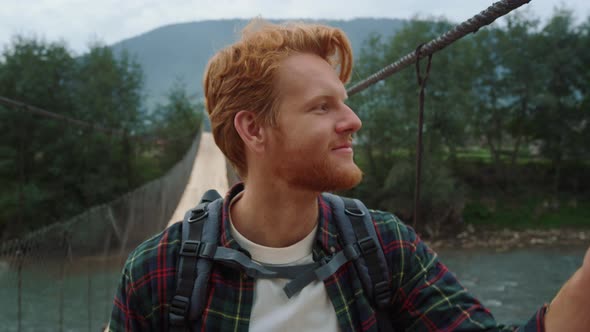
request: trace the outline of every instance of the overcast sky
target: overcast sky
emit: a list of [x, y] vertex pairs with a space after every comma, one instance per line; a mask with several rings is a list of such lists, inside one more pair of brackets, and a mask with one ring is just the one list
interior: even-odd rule
[[[491, 5], [496, 0], [304, 0], [135, 0], [0, 0], [0, 48], [6, 46], [14, 35], [37, 36], [49, 41], [65, 40], [71, 49], [78, 53], [86, 51], [89, 41], [100, 41], [110, 44], [151, 30], [169, 24], [194, 21], [228, 18], [250, 18], [256, 16], [267, 18], [311, 18], [350, 19], [360, 17], [410, 18], [416, 14], [426, 16], [443, 16], [455, 22], [463, 21]], [[578, 20], [585, 19], [590, 13], [590, 0], [566, 0], [562, 1], [540, 0], [533, 0], [519, 9], [525, 8], [537, 17], [544, 18], [551, 16], [554, 8], [561, 5], [574, 10]]]

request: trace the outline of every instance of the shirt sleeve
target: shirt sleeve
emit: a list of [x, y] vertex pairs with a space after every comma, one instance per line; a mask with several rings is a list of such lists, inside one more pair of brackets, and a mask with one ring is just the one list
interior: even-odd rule
[[148, 322], [141, 313], [141, 306], [142, 302], [133, 287], [129, 272], [126, 265], [124, 269], [114, 298], [113, 307], [110, 319], [108, 331], [144, 331], [150, 329]]
[[[393, 227], [387, 227], [380, 235], [383, 247], [389, 266], [392, 271], [392, 287], [394, 291], [392, 313], [395, 327], [405, 331], [498, 331], [539, 332], [544, 331], [544, 316], [546, 307], [541, 308], [524, 326], [507, 326], [498, 324], [488, 309], [459, 283], [456, 277], [439, 260], [437, 256], [419, 237], [411, 227], [405, 225], [394, 216], [389, 216], [393, 218]], [[385, 221], [376, 221], [377, 226]], [[382, 241], [388, 238], [392, 241]]]
[[176, 266], [181, 234], [181, 223], [176, 223], [142, 243], [130, 253], [125, 263], [116, 291], [113, 303], [113, 307], [109, 325], [109, 331], [163, 331], [168, 329], [168, 310], [170, 301], [176, 288]]

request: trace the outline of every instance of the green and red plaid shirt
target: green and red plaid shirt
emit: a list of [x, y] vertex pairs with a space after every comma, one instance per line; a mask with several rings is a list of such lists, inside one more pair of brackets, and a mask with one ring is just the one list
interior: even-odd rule
[[[519, 327], [506, 327], [498, 325], [489, 311], [460, 284], [452, 273], [438, 260], [437, 255], [422, 242], [413, 230], [390, 213], [371, 211], [374, 223], [391, 272], [391, 286], [395, 291], [391, 308], [391, 317], [397, 331], [512, 331], [543, 332], [545, 307], [541, 308], [526, 325]], [[116, 293], [109, 331], [164, 331], [168, 329], [168, 309], [175, 289], [178, 258], [181, 241], [181, 223], [176, 223], [140, 245], [130, 254], [122, 272], [122, 277]], [[207, 302], [202, 317], [194, 323], [195, 331], [248, 331], [253, 301], [255, 280], [236, 270], [215, 263], [209, 280]], [[341, 331], [377, 331], [376, 315], [364, 293], [354, 271], [354, 265], [350, 261], [324, 282], [329, 297], [334, 307], [338, 322]], [[313, 250], [314, 258], [319, 259], [340, 250], [342, 245], [333, 218], [330, 206], [320, 196], [319, 201], [319, 228]], [[228, 202], [244, 188], [240, 184], [230, 190], [223, 206], [220, 245], [235, 249], [240, 248], [229, 232]]]

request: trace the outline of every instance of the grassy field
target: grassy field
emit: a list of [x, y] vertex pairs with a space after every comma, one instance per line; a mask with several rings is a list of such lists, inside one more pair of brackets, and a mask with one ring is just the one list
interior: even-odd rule
[[567, 227], [590, 228], [590, 199], [586, 198], [574, 197], [564, 194], [557, 197], [544, 196], [534, 193], [511, 195], [498, 193], [492, 196], [473, 198], [467, 202], [463, 215], [465, 222], [477, 225], [483, 225], [504, 228], [522, 229], [529, 228], [541, 229]]

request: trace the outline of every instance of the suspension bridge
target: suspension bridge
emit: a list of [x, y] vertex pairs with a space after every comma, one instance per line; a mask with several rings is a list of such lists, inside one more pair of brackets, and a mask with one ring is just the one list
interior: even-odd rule
[[[159, 232], [169, 225], [182, 219], [184, 212], [193, 207], [205, 191], [212, 188], [224, 194], [232, 182], [225, 158], [214, 143], [211, 132], [199, 132], [183, 159], [161, 178], [146, 184], [110, 203], [95, 207], [69, 220], [52, 225], [28, 234], [22, 238], [3, 243], [0, 247], [0, 301], [5, 303], [1, 305], [0, 318], [4, 329], [11, 331], [45, 330], [50, 331], [83, 330], [94, 331], [106, 325], [112, 305], [112, 299], [122, 265], [129, 251], [147, 238]], [[505, 0], [498, 2], [436, 39], [422, 44], [399, 60], [351, 87], [348, 91], [351, 96], [413, 64], [419, 65], [420, 59], [431, 56], [466, 35], [472, 33], [531, 0]], [[0, 98], [0, 105], [88, 128], [89, 124], [6, 98]], [[428, 72], [423, 75], [417, 66], [418, 81], [420, 90], [419, 131], [416, 166], [416, 203], [420, 197], [421, 141], [424, 97], [423, 93]], [[119, 132], [104, 128], [93, 128], [113, 134]]]

